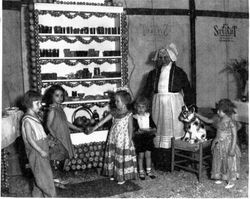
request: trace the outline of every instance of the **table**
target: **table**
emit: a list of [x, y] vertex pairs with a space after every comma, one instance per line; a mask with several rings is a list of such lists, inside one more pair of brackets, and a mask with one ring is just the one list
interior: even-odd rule
[[1, 137], [2, 135], [1, 145], [1, 149], [5, 148], [14, 142], [18, 136], [19, 137], [21, 134], [20, 126], [21, 124], [21, 119], [23, 115], [23, 112], [19, 110], [15, 111], [10, 111], [8, 116], [2, 118], [2, 130]]
[[249, 120], [248, 115], [248, 102], [235, 101], [234, 99], [233, 103], [236, 105], [237, 111], [236, 109], [235, 120], [236, 120], [240, 122], [247, 123], [247, 124], [249, 123], [248, 120]]
[[236, 112], [235, 117], [234, 115], [236, 121], [241, 122], [244, 126], [245, 124], [246, 133], [246, 137], [247, 135], [246, 140], [248, 144], [249, 132], [248, 126], [249, 124], [248, 107], [248, 102], [243, 102], [234, 100], [233, 102], [236, 106]]
[[9, 111], [8, 110], [8, 115], [4, 117], [2, 117], [2, 130], [1, 135], [2, 137], [1, 144], [1, 186], [2, 190], [9, 190], [8, 177], [8, 154], [6, 148], [7, 147], [14, 143], [17, 138], [21, 135], [20, 124], [21, 126], [21, 119], [23, 115], [23, 112], [17, 109]]

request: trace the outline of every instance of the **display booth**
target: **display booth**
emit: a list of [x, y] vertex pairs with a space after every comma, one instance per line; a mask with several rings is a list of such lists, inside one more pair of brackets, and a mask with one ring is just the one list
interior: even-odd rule
[[[65, 112], [69, 121], [77, 125], [81, 128], [86, 128], [91, 125], [92, 126], [108, 114], [109, 110], [110, 98], [109, 93], [116, 91], [119, 87], [124, 86], [127, 82], [127, 53], [128, 47], [126, 19], [122, 6], [109, 6], [101, 2], [85, 3], [81, 1], [63, 2], [65, 1], [58, 1], [53, 4], [41, 3], [29, 4], [30, 56], [31, 54], [32, 87], [44, 94], [51, 85], [57, 84], [62, 86], [66, 91], [68, 95], [63, 103]], [[66, 170], [84, 169], [93, 167], [102, 166], [102, 156], [104, 147], [103, 143], [107, 140], [108, 128], [102, 128], [88, 136], [83, 132], [78, 133], [72, 132], [71, 136], [72, 142], [75, 146], [76, 155], [70, 162]], [[79, 124], [79, 120], [83, 122], [83, 125]]]

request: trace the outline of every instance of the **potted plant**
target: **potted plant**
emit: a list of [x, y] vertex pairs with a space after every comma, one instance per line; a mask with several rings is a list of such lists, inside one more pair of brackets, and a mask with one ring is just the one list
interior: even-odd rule
[[238, 60], [236, 59], [232, 59], [231, 62], [227, 63], [226, 66], [221, 72], [226, 72], [233, 75], [236, 81], [237, 87], [237, 98], [242, 99], [240, 100], [245, 101], [247, 100], [248, 92], [248, 60], [242, 58]]

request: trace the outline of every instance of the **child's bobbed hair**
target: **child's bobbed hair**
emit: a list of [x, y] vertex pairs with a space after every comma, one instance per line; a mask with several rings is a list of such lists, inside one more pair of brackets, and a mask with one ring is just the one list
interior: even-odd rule
[[63, 101], [65, 101], [65, 98], [67, 94], [66, 90], [61, 86], [57, 84], [53, 85], [46, 90], [43, 98], [43, 102], [45, 102], [47, 106], [51, 104], [53, 104], [53, 96], [56, 90], [59, 90], [63, 92]]
[[115, 95], [116, 96], [120, 96], [120, 97], [122, 101], [126, 106], [129, 110], [132, 100], [130, 93], [124, 90], [120, 90], [116, 92]]
[[231, 100], [227, 99], [222, 99], [217, 103], [216, 104], [216, 109], [219, 110], [223, 111], [226, 115], [231, 116], [236, 113], [235, 111], [236, 107], [234, 103]]
[[32, 108], [34, 100], [35, 101], [42, 100], [42, 96], [39, 92], [31, 90], [30, 90], [26, 92], [23, 98], [23, 102], [22, 103], [23, 105], [26, 109], [31, 108]]
[[149, 101], [146, 97], [142, 96], [141, 96], [137, 98], [134, 105], [134, 108], [137, 109], [137, 107], [140, 103], [140, 105], [145, 105], [148, 112], [149, 106]]

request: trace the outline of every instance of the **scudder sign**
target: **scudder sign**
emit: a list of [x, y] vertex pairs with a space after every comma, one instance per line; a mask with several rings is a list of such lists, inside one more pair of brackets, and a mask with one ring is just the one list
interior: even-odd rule
[[223, 24], [222, 26], [214, 25], [214, 36], [219, 38], [219, 41], [226, 42], [234, 41], [234, 39], [237, 35], [237, 26], [235, 25], [230, 26], [227, 24]]

